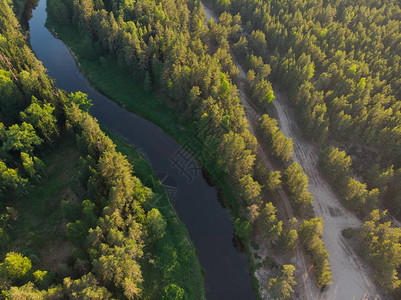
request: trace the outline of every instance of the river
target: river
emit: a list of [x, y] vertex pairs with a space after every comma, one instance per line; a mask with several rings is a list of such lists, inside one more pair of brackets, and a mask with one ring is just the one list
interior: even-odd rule
[[47, 17], [46, 8], [46, 0], [41, 0], [33, 13], [29, 23], [31, 46], [37, 57], [47, 69], [50, 76], [54, 78], [58, 87], [69, 92], [81, 91], [89, 95], [94, 104], [89, 112], [98, 119], [99, 123], [105, 125], [113, 132], [142, 152], [149, 161], [155, 171], [168, 187], [177, 212], [180, 218], [187, 226], [191, 239], [199, 252], [199, 258], [202, 266], [206, 271], [206, 294], [208, 299], [254, 299], [255, 295], [252, 286], [252, 279], [249, 273], [249, 265], [246, 255], [237, 251], [233, 244], [234, 230], [228, 212], [219, 202], [216, 188], [209, 185], [200, 172], [192, 173], [191, 178], [184, 176], [180, 170], [172, 164], [172, 159], [177, 159], [182, 156], [189, 157], [182, 149], [179, 144], [154, 124], [124, 109], [101, 94], [93, 88], [77, 66], [71, 54], [63, 42], [53, 36], [44, 26]]

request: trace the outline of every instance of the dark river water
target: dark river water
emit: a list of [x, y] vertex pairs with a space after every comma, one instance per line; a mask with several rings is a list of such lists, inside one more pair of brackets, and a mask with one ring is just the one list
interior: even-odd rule
[[80, 71], [70, 53], [64, 44], [53, 36], [44, 26], [47, 17], [46, 8], [46, 0], [41, 0], [33, 13], [29, 22], [31, 45], [38, 59], [42, 61], [50, 76], [55, 79], [58, 87], [70, 92], [81, 91], [89, 95], [94, 104], [91, 109], [91, 114], [97, 118], [99, 122], [141, 151], [148, 160], [161, 179], [168, 177], [164, 182], [168, 187], [177, 212], [182, 221], [186, 224], [190, 235], [198, 251], [201, 264], [206, 271], [206, 287], [208, 299], [255, 299], [251, 277], [248, 271], [249, 265], [245, 254], [238, 252], [233, 245], [233, 228], [227, 211], [219, 203], [216, 188], [208, 185], [200, 172], [190, 172], [191, 178], [185, 175], [172, 163], [172, 159], [178, 161], [188, 153], [182, 153], [180, 145], [154, 124], [122, 108], [95, 90]]

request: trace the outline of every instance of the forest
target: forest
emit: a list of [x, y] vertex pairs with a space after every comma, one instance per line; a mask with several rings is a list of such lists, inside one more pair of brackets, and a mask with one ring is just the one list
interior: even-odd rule
[[[201, 267], [192, 246], [187, 244], [188, 238], [184, 225], [171, 217], [171, 209], [158, 210], [151, 205], [154, 196], [169, 202], [160, 183], [156, 180], [153, 186], [146, 186], [133, 174], [132, 163], [137, 166], [136, 175], [142, 177], [155, 176], [147, 163], [132, 149], [122, 146], [120, 140], [115, 140], [127, 156], [122, 155], [115, 143], [100, 129], [96, 120], [87, 113], [91, 103], [83, 93], [67, 94], [56, 87], [30, 49], [9, 4], [2, 1], [0, 5], [1, 72], [0, 141], [1, 214], [0, 241], [1, 247], [0, 280], [1, 297], [9, 299], [44, 299], [76, 298], [95, 299], [124, 298], [133, 299], [139, 297], [161, 299], [204, 298], [205, 294]], [[50, 256], [58, 255], [56, 260]]]
[[[239, 18], [226, 13], [221, 16], [218, 25], [212, 21], [206, 22], [201, 3], [193, 3], [192, 12], [179, 8], [184, 4], [174, 2], [174, 6], [152, 3], [153, 7], [142, 8], [130, 6], [121, 10], [117, 4], [99, 3], [99, 8], [91, 1], [75, 2], [71, 9], [68, 2], [54, 1], [50, 6], [50, 14], [58, 23], [76, 27], [87, 43], [101, 47], [103, 51], [116, 57], [119, 64], [129, 69], [135, 80], [141, 80], [145, 88], [158, 88], [174, 100], [174, 110], [180, 112], [184, 118], [180, 117], [182, 124], [198, 133], [201, 143], [198, 148], [191, 149], [201, 163], [214, 169], [216, 176], [225, 180], [234, 196], [230, 200], [235, 221], [234, 226], [237, 234], [245, 243], [254, 231], [252, 228], [260, 227], [275, 244], [278, 240], [285, 241], [282, 248], [292, 252], [299, 236], [290, 221], [282, 231], [283, 221], [265, 222], [264, 217], [265, 205], [270, 208], [273, 204], [268, 200], [270, 192], [274, 192], [274, 182], [278, 173], [262, 168], [256, 171], [256, 139], [248, 130], [243, 108], [239, 101], [239, 92], [232, 78], [238, 73], [230, 54], [230, 41], [240, 38]], [[285, 178], [292, 193], [294, 205], [302, 216], [302, 209], [310, 205], [312, 198], [307, 189], [307, 179], [299, 166], [293, 165], [286, 174]], [[318, 233], [313, 239], [321, 241], [315, 245], [320, 251], [310, 255], [316, 263], [317, 282], [320, 287], [329, 284], [331, 276], [326, 251]], [[291, 152], [291, 143], [278, 131], [274, 143], [279, 143], [283, 140], [286, 146], [276, 149], [277, 156], [286, 151]], [[58, 12], [68, 9], [71, 19], [68, 20]], [[141, 16], [142, 9], [152, 13], [145, 21]], [[270, 213], [276, 221], [275, 208]], [[177, 24], [177, 20], [186, 21], [185, 25]], [[304, 187], [300, 190], [295, 187], [299, 184]], [[206, 152], [217, 153], [210, 157]], [[56, 26], [58, 34], [63, 30]], [[81, 52], [85, 60], [86, 51]], [[290, 155], [285, 153], [287, 162]], [[153, 13], [163, 9], [163, 13]], [[259, 93], [263, 95], [263, 86]], [[180, 13], [186, 17], [176, 16]], [[267, 234], [275, 231], [274, 235]], [[180, 7], [173, 11], [173, 7]], [[321, 258], [319, 263], [317, 257]]]
[[[401, 281], [398, 274], [401, 264], [401, 229], [396, 226], [401, 215], [401, 131], [400, 96], [401, 6], [395, 1], [356, 1], [345, 0], [293, 1], [222, 0], [205, 2], [176, 0], [47, 0], [48, 27], [70, 46], [81, 66], [94, 85], [124, 107], [154, 122], [188, 149], [213, 178], [222, 191], [235, 231], [248, 256], [256, 298], [286, 299], [306, 288], [301, 262], [291, 263], [296, 257], [312, 268], [311, 276], [314, 286], [323, 294], [339, 278], [332, 271], [324, 216], [319, 212], [315, 178], [299, 156], [298, 140], [287, 136], [276, 104], [285, 98], [306, 143], [316, 150], [316, 168], [343, 206], [340, 210], [352, 215], [356, 224], [342, 230], [340, 239], [362, 259], [358, 264], [367, 263], [378, 292], [396, 298], [401, 294]], [[81, 92], [68, 94], [58, 88], [29, 48], [23, 23], [26, 9], [35, 4], [18, 0], [1, 3], [0, 18], [0, 198], [0, 246], [0, 286], [4, 298], [88, 298], [205, 299], [204, 274], [193, 245], [188, 246], [185, 225], [175, 221], [169, 208], [164, 211], [151, 207], [152, 199], [164, 194], [161, 182], [148, 186], [140, 181], [152, 172], [150, 167], [135, 169], [147, 162], [117, 138], [104, 133], [89, 112], [91, 101]], [[59, 246], [69, 249], [64, 261], [55, 268], [43, 259], [49, 245], [43, 240], [47, 234], [53, 234]], [[132, 103], [126, 86], [138, 82], [150, 96], [148, 102]], [[32, 229], [46, 210], [51, 212], [43, 222], [48, 223], [39, 233]], [[99, 66], [115, 65], [106, 81]], [[67, 176], [57, 172], [56, 164], [71, 165]], [[205, 3], [217, 17], [206, 18]], [[127, 84], [118, 79], [118, 73], [124, 74]], [[259, 259], [263, 248], [270, 254]], [[30, 242], [21, 245], [22, 236]], [[49, 198], [57, 198], [56, 203], [49, 203]], [[269, 274], [262, 279], [261, 272]]]
[[[319, 166], [345, 206], [367, 222], [360, 228], [360, 254], [369, 261], [374, 269], [376, 281], [386, 290], [399, 293], [398, 271], [400, 264], [400, 247], [399, 228], [388, 222], [381, 224], [389, 213], [399, 218], [400, 158], [399, 148], [400, 108], [400, 72], [399, 68], [400, 32], [400, 5], [394, 1], [291, 1], [257, 1], [235, 0], [231, 1], [217, 1], [212, 3], [217, 10], [241, 16], [246, 33], [234, 46], [235, 53], [248, 69], [247, 80], [252, 88], [254, 80], [268, 74], [267, 80], [285, 89], [292, 106], [298, 111], [297, 117], [305, 137], [318, 143], [320, 148]], [[274, 153], [277, 147], [285, 144], [284, 140], [273, 144], [275, 122], [264, 116], [263, 129]], [[367, 227], [373, 236], [376, 230], [390, 232], [376, 238], [380, 241], [374, 247], [372, 240], [367, 241]], [[271, 83], [266, 83], [264, 106], [268, 108], [271, 102]], [[254, 96], [255, 105], [260, 105], [261, 101]], [[379, 260], [379, 256], [386, 256], [388, 260]], [[282, 155], [289, 153], [288, 145]], [[389, 211], [379, 212], [377, 208]], [[255, 61], [259, 62], [255, 69]]]

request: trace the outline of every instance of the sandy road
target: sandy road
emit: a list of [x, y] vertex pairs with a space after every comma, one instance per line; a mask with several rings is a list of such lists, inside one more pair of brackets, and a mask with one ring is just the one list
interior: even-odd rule
[[288, 104], [283, 96], [276, 88], [274, 92], [276, 98], [274, 102], [274, 106], [277, 112], [279, 124], [284, 135], [292, 139], [294, 146], [294, 159], [302, 166], [310, 181], [309, 185], [309, 189], [314, 198], [313, 208], [316, 216], [322, 218], [325, 224], [323, 236], [323, 241], [330, 256], [329, 260], [334, 278], [332, 283], [320, 297], [326, 299], [371, 299], [380, 298], [374, 284], [370, 278], [365, 264], [354, 252], [344, 240], [341, 233], [344, 228], [359, 228], [363, 223], [353, 214], [345, 209], [327, 182], [322, 176], [317, 166], [318, 158], [318, 151], [314, 145], [305, 141], [301, 137], [301, 133], [295, 122], [295, 118], [287, 107]]
[[[305, 256], [300, 246], [298, 246], [294, 256], [291, 260], [291, 264], [295, 266], [298, 279], [298, 288], [300, 292], [299, 295], [302, 299], [318, 299], [320, 293], [314, 281], [310, 278]], [[255, 136], [255, 127], [261, 115], [253, 103], [248, 100], [245, 90], [246, 82], [245, 84], [246, 73], [238, 63], [234, 61], [239, 71], [240, 80], [238, 85], [239, 91], [239, 97], [245, 109], [246, 117], [249, 127], [250, 132]], [[266, 276], [259, 276], [258, 272], [263, 273], [269, 273], [259, 269], [255, 273], [257, 280], [258, 278], [260, 289], [260, 294], [263, 299], [270, 299], [265, 290], [265, 287], [267, 283]], [[288, 218], [293, 218], [294, 216], [290, 201], [286, 193], [281, 188], [278, 193], [284, 204]], [[257, 149], [258, 153], [267, 167], [272, 171], [274, 168], [266, 155], [258, 140], [258, 145]], [[204, 6], [204, 10], [208, 19], [211, 18], [216, 22], [218, 22], [218, 18], [211, 9]], [[299, 280], [300, 277], [302, 281]]]
[[[301, 290], [300, 296], [304, 299], [318, 299], [320, 293], [314, 281], [310, 278], [305, 257], [302, 250], [299, 245], [296, 250], [296, 253], [291, 262], [295, 267], [299, 276], [302, 280], [302, 286], [297, 288]], [[249, 129], [252, 134], [255, 134], [255, 127], [261, 115], [258, 110], [252, 102], [250, 102], [245, 92], [245, 82], [246, 74], [243, 69], [238, 63], [236, 65], [239, 71], [240, 81], [238, 85], [240, 93], [240, 98], [241, 102], [244, 106], [247, 120], [249, 125]], [[280, 197], [283, 201], [288, 218], [292, 218], [295, 216], [287, 194], [281, 189], [278, 192]], [[275, 170], [268, 158], [268, 154], [264, 152], [265, 150], [259, 145], [261, 144], [258, 140], [258, 145], [257, 149], [260, 156], [269, 170]], [[267, 284], [262, 282], [261, 282], [260, 286]]]
[[[381, 298], [373, 282], [369, 277], [369, 273], [364, 262], [354, 252], [343, 238], [341, 233], [344, 228], [359, 228], [363, 224], [355, 215], [345, 209], [329, 185], [322, 176], [317, 166], [318, 152], [314, 145], [305, 141], [301, 138], [302, 134], [296, 124], [284, 97], [278, 90], [274, 89], [275, 100], [274, 105], [278, 115], [278, 122], [285, 136], [293, 139], [294, 151], [294, 158], [303, 168], [310, 181], [309, 189], [314, 198], [313, 206], [316, 217], [321, 217], [325, 224], [323, 235], [323, 241], [330, 256], [329, 261], [333, 275], [333, 283], [321, 294], [317, 289], [315, 283], [310, 280], [303, 252], [298, 248], [293, 263], [297, 270], [302, 273], [303, 286], [301, 298], [314, 299], [376, 299]], [[250, 133], [255, 134], [255, 125], [261, 115], [258, 110], [247, 98], [245, 91], [245, 80], [246, 74], [240, 65], [236, 64], [239, 70], [241, 80], [238, 87], [240, 92], [240, 99], [245, 108]], [[292, 207], [286, 194], [281, 189], [279, 193], [285, 205], [288, 217], [293, 217]], [[258, 141], [258, 152], [269, 169], [273, 168], [263, 149]], [[213, 11], [205, 7], [205, 11], [208, 18], [218, 19]]]

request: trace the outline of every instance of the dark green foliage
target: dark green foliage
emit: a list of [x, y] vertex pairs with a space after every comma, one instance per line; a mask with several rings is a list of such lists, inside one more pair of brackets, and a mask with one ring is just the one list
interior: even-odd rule
[[[399, 32], [401, 7], [398, 2], [374, 1], [357, 2], [346, 0], [336, 0], [329, 3], [321, 0], [306, 4], [301, 1], [275, 1], [267, 3], [255, 0], [232, 0], [227, 11], [240, 14], [248, 37], [248, 42], [243, 52], [254, 53], [262, 59], [257, 65], [269, 64], [271, 68], [270, 80], [280, 84], [281, 90], [286, 92], [295, 108], [305, 134], [322, 143], [335, 140], [336, 144], [355, 145], [359, 148], [358, 159], [369, 157], [369, 161], [360, 162], [356, 165], [363, 176], [369, 178], [369, 174], [364, 172], [377, 163], [384, 168], [393, 165], [398, 168], [401, 162], [400, 145], [401, 141], [399, 112], [401, 91], [400, 78]], [[369, 183], [369, 189], [379, 188], [386, 203], [396, 213], [400, 212], [401, 198], [392, 193], [383, 193], [379, 186], [374, 186]], [[262, 74], [249, 63], [248, 81], [252, 82]], [[365, 214], [374, 206], [375, 199], [372, 204], [368, 204]], [[361, 210], [360, 203], [354, 209]]]
[[81, 212], [81, 211], [80, 207], [76, 204], [69, 202], [71, 201], [62, 200], [60, 206], [61, 206], [61, 210], [65, 218], [70, 221], [74, 221], [80, 218]]
[[90, 228], [94, 228], [96, 224], [97, 219], [96, 210], [96, 205], [90, 201], [88, 200], [84, 200], [82, 203], [82, 210], [83, 218], [85, 222]]
[[[144, 238], [149, 235], [147, 228], [148, 223], [158, 238], [176, 236], [176, 240], [170, 242], [172, 249], [178, 253], [171, 263], [181, 262], [180, 272], [194, 275], [197, 286], [193, 288], [200, 298], [204, 298], [202, 290], [203, 286], [199, 263], [193, 251], [188, 249], [188, 235], [182, 224], [172, 225], [171, 209], [146, 222], [145, 206], [152, 197], [151, 189], [143, 186], [139, 179], [133, 176], [132, 167], [123, 155], [117, 152], [113, 143], [100, 129], [96, 121], [86, 113], [91, 104], [86, 95], [79, 92], [69, 95], [57, 90], [45, 73], [43, 66], [39, 63], [25, 43], [25, 39], [19, 31], [19, 26], [7, 2], [0, 2], [0, 90], [3, 94], [0, 112], [0, 192], [21, 214], [21, 219], [2, 203], [0, 218], [0, 243], [3, 256], [8, 242], [12, 241], [11, 247], [21, 248], [19, 238], [32, 248], [26, 248], [23, 253], [33, 251], [36, 255], [31, 255], [33, 267], [29, 259], [18, 254], [9, 254], [1, 265], [1, 283], [2, 296], [12, 299], [25, 298], [29, 299], [96, 298], [101, 299], [126, 297], [130, 299], [142, 296], [143, 285], [142, 272], [150, 263], [147, 258], [143, 259]], [[37, 268], [37, 264], [48, 265], [46, 247], [51, 251], [60, 251], [62, 263], [58, 266], [52, 266], [58, 274]], [[66, 23], [70, 21], [68, 11], [61, 15], [61, 11], [72, 7], [71, 3], [59, 1], [49, 9], [59, 15], [59, 21]], [[68, 144], [71, 140], [71, 136], [76, 137], [82, 159], [81, 187], [77, 187], [77, 159], [76, 147]], [[163, 278], [160, 295], [163, 287], [175, 282], [167, 274], [148, 268], [150, 276]], [[178, 283], [188, 288], [191, 295], [195, 293], [186, 278]], [[71, 253], [71, 244], [66, 241], [65, 236], [78, 247]], [[64, 152], [56, 149], [59, 142], [65, 148]], [[63, 215], [72, 222], [65, 226]], [[64, 285], [61, 278], [72, 275], [74, 279], [64, 278]], [[44, 140], [52, 149], [42, 146]], [[96, 6], [102, 7], [101, 1], [97, 1]], [[60, 164], [65, 163], [66, 169], [60, 168]], [[83, 197], [91, 198], [80, 203]], [[177, 239], [183, 244], [176, 245]], [[46, 172], [53, 176], [48, 178]], [[37, 227], [32, 231], [33, 224]], [[160, 185], [159, 190], [164, 191]]]
[[236, 219], [234, 223], [234, 227], [236, 235], [241, 238], [244, 239], [248, 238], [252, 231], [252, 227], [250, 223], [247, 221], [243, 221], [239, 219]]
[[348, 229], [343, 229], [342, 232], [341, 231], [343, 237], [347, 239], [348, 239], [352, 238], [354, 234], [354, 230], [351, 228], [346, 228]]
[[[18, 113], [23, 106], [21, 102], [23, 98], [19, 92], [17, 87], [13, 81], [10, 72], [5, 70], [0, 70], [0, 94], [2, 95], [0, 98], [0, 118], [4, 121], [9, 122], [16, 119]], [[0, 44], [3, 38], [3, 43], [6, 43], [6, 39], [0, 35]], [[1, 49], [1, 43], [0, 46]]]
[[69, 241], [73, 243], [78, 245], [82, 245], [85, 240], [88, 233], [88, 228], [85, 223], [80, 220], [75, 221], [77, 222], [72, 223], [68, 223], [66, 229], [66, 235]]
[[[105, 1], [104, 10], [93, 1], [74, 2], [74, 9], [70, 9], [77, 29], [86, 35], [91, 31], [93, 39], [92, 45], [100, 44], [106, 54], [94, 63], [88, 63], [88, 59], [83, 59], [84, 68], [99, 88], [129, 109], [140, 113], [154, 121], [179, 139], [185, 139], [187, 134], [192, 142], [196, 139], [195, 154], [212, 173], [223, 182], [224, 190], [233, 193], [229, 203], [233, 205], [236, 232], [244, 238], [252, 231], [251, 223], [239, 214], [239, 205], [261, 205], [261, 183], [255, 181], [253, 170], [257, 145], [256, 140], [248, 131], [243, 109], [238, 100], [238, 92], [232, 81], [232, 76], [239, 74], [230, 56], [230, 42], [239, 43], [240, 29], [240, 18], [226, 13], [220, 16], [219, 23], [211, 22], [206, 26], [202, 15], [196, 13], [202, 10], [199, 2], [190, 3], [188, 12], [186, 3], [174, 1], [174, 10], [169, 6], [160, 7], [158, 3], [152, 1], [147, 4], [146, 17], [138, 5], [117, 4], [112, 1]], [[152, 88], [161, 94], [169, 96], [168, 103], [173, 103], [175, 112], [179, 116], [179, 122], [186, 130], [181, 133], [174, 124], [178, 118], [169, 114], [172, 110], [163, 103], [140, 91], [138, 99], [132, 100], [132, 83], [123, 81], [133, 77], [143, 84], [143, 90], [148, 90], [152, 82]], [[255, 81], [255, 94], [260, 102], [268, 107], [274, 98], [271, 86], [266, 80], [271, 68], [266, 64], [261, 65], [253, 64], [254, 69], [261, 70], [263, 76]], [[95, 201], [100, 186], [93, 171], [89, 178], [90, 201]], [[65, 30], [67, 39], [74, 42], [74, 49], [81, 53], [85, 52], [78, 38], [70, 36], [74, 30]], [[114, 81], [101, 75], [105, 68], [108, 73], [118, 75]], [[173, 261], [176, 254], [165, 247], [165, 256]], [[173, 273], [167, 265], [161, 263], [160, 267], [164, 272]], [[276, 140], [288, 142], [279, 133]], [[89, 156], [95, 159], [98, 154], [94, 150]], [[84, 176], [88, 176], [89, 167], [85, 167]], [[278, 182], [274, 179], [273, 188], [277, 187]], [[113, 65], [118, 60], [119, 69]], [[124, 71], [125, 79], [118, 73]], [[281, 148], [287, 146], [277, 143]]]
[[47, 9], [48, 13], [55, 17], [57, 21], [58, 22], [64, 25], [67, 25], [71, 23], [71, 16], [69, 11], [63, 0], [56, 0], [52, 1], [48, 1], [47, 4]]

